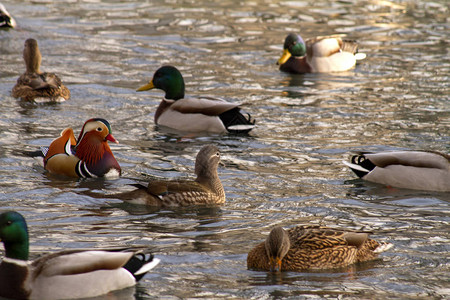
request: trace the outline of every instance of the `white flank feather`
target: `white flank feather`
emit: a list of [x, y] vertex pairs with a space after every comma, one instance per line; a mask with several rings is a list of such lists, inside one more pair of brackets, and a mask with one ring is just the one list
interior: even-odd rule
[[358, 170], [363, 172], [368, 173], [371, 171], [364, 168], [359, 165], [347, 162], [348, 161], [342, 161], [343, 163], [352, 169]]
[[365, 59], [367, 55], [364, 53], [357, 53], [354, 55], [356, 60], [361, 60]]
[[142, 266], [139, 270], [134, 273], [134, 275], [139, 275], [145, 273], [149, 271], [155, 267], [160, 263], [160, 259], [156, 258], [152, 258], [154, 259], [150, 262]]

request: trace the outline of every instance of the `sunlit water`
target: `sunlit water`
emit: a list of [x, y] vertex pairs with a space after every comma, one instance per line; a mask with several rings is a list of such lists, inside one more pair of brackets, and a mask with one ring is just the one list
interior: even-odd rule
[[[113, 295], [120, 299], [129, 297], [174, 299], [183, 298], [246, 298], [263, 299], [287, 297], [414, 298], [450, 298], [449, 273], [450, 207], [448, 194], [386, 188], [360, 181], [340, 163], [358, 150], [427, 149], [450, 152], [449, 49], [448, 3], [444, 1], [216, 1], [166, 1], [2, 1], [18, 22], [18, 29], [0, 32], [0, 210], [13, 209], [25, 214], [29, 224], [32, 256], [59, 249], [127, 245], [148, 245], [162, 262], [134, 288]], [[376, 239], [393, 243], [394, 247], [375, 262], [334, 271], [273, 274], [246, 270], [246, 253], [264, 238], [275, 224], [287, 226], [310, 223], [346, 228], [372, 230]], [[148, 81], [156, 69], [163, 64], [173, 64], [183, 72], [188, 95], [209, 95], [244, 104], [244, 108], [256, 118], [258, 127], [247, 136], [209, 136], [189, 137], [154, 127], [153, 114], [163, 94], [158, 90], [136, 94], [135, 89]], [[131, 178], [192, 176], [195, 154], [206, 143], [216, 143], [223, 153], [225, 166], [218, 169], [228, 198], [226, 204], [217, 208], [194, 208], [156, 211], [100, 197], [125, 189]], [[70, 180], [48, 175], [36, 161], [21, 154], [21, 150], [35, 150], [50, 143], [65, 127], [72, 126], [77, 135], [84, 121], [92, 117], [103, 117], [109, 120], [119, 144], [111, 147], [124, 172], [123, 178], [116, 180]], [[280, 55], [285, 34], [292, 31], [299, 32], [305, 37], [341, 33], [358, 40], [367, 58], [352, 71], [336, 74], [289, 75], [279, 72], [275, 63]], [[42, 70], [57, 72], [72, 92], [72, 100], [54, 105], [26, 103], [10, 97], [10, 91], [24, 68], [22, 57], [23, 43], [29, 37], [37, 38], [43, 55]], [[100, 199], [81, 195], [85, 190], [99, 192]]]

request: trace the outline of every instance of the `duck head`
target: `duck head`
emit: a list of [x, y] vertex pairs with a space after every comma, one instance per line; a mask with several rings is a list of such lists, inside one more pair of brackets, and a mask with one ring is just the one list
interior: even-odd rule
[[40, 73], [40, 69], [41, 61], [42, 57], [39, 49], [37, 41], [34, 39], [30, 38], [25, 41], [24, 47], [23, 56], [26, 66], [26, 72], [29, 73]]
[[165, 99], [178, 100], [184, 98], [185, 88], [184, 80], [181, 74], [178, 69], [172, 66], [163, 66], [156, 71], [151, 81], [147, 84], [137, 89], [137, 91], [144, 91], [149, 90], [155, 88], [163, 90], [165, 93]]
[[112, 153], [107, 142], [110, 141], [116, 143], [120, 143], [113, 137], [110, 124], [107, 120], [100, 118], [95, 118], [89, 120], [85, 122], [80, 133], [76, 147], [76, 156], [87, 163], [92, 164], [96, 162], [101, 159], [105, 151]]
[[281, 271], [281, 266], [282, 260], [289, 250], [290, 246], [290, 242], [288, 234], [282, 227], [274, 227], [271, 231], [265, 242], [266, 253], [269, 259], [269, 263], [270, 271]]
[[0, 239], [3, 243], [5, 248], [5, 256], [8, 258], [23, 260], [28, 260], [29, 250], [28, 230], [26, 222], [22, 215], [14, 211], [8, 211], [0, 214]]
[[217, 176], [217, 169], [220, 162], [220, 151], [216, 146], [212, 145], [203, 146], [196, 156], [195, 169], [195, 174], [199, 177], [204, 177], [208, 178]]
[[300, 35], [292, 33], [290, 33], [285, 39], [284, 45], [283, 48], [283, 53], [281, 57], [276, 64], [280, 65], [284, 64], [291, 56], [297, 57], [301, 57], [306, 55], [306, 46], [303, 40]]

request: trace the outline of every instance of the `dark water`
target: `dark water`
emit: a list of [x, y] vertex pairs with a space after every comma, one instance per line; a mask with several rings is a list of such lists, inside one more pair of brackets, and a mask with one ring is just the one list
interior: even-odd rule
[[[163, 262], [133, 289], [123, 291], [114, 296], [144, 299], [218, 298], [253, 299], [291, 298], [450, 298], [449, 274], [450, 208], [448, 194], [386, 188], [358, 180], [340, 163], [356, 150], [429, 149], [450, 152], [449, 51], [449, 10], [447, 1], [216, 1], [2, 1], [18, 22], [17, 30], [0, 31], [0, 210], [15, 209], [24, 214], [29, 222], [33, 255], [67, 248], [100, 247], [118, 245], [149, 245]], [[285, 226], [318, 222], [330, 226], [372, 230], [376, 239], [393, 243], [394, 247], [375, 262], [337, 271], [271, 274], [246, 270], [246, 254], [277, 224]], [[148, 81], [156, 69], [163, 64], [176, 65], [184, 75], [188, 94], [222, 97], [232, 102], [242, 102], [257, 120], [258, 127], [248, 136], [210, 136], [186, 137], [155, 128], [152, 117], [163, 92], [136, 93], [135, 89]], [[216, 143], [223, 153], [225, 165], [219, 171], [227, 196], [227, 204], [217, 208], [195, 208], [153, 211], [134, 206], [127, 206], [116, 200], [82, 196], [83, 191], [94, 190], [101, 194], [123, 191], [130, 178], [145, 178], [146, 174], [164, 177], [191, 176], [196, 153], [206, 143]], [[20, 150], [33, 150], [46, 145], [66, 127], [72, 126], [77, 134], [85, 120], [94, 117], [103, 117], [109, 120], [119, 144], [111, 147], [124, 172], [124, 178], [116, 180], [78, 180], [62, 179], [46, 174], [38, 162], [21, 155]], [[284, 36], [291, 31], [301, 32], [304, 37], [341, 33], [358, 40], [367, 58], [352, 71], [336, 74], [289, 75], [279, 72], [275, 64], [281, 53]], [[37, 38], [43, 56], [42, 69], [58, 73], [72, 92], [72, 99], [62, 104], [52, 105], [25, 103], [10, 97], [11, 88], [24, 69], [22, 57], [23, 43], [29, 37]]]

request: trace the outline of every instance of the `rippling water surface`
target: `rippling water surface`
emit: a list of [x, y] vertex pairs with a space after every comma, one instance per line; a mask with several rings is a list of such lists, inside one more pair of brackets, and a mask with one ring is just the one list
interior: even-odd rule
[[[112, 245], [148, 245], [163, 262], [134, 288], [113, 295], [119, 298], [252, 298], [257, 299], [314, 297], [387, 298], [450, 298], [449, 276], [450, 198], [448, 194], [388, 188], [360, 181], [340, 163], [357, 150], [430, 149], [446, 152], [450, 151], [449, 46], [449, 9], [446, 1], [234, 1], [24, 1], [2, 1], [18, 22], [17, 30], [0, 31], [0, 210], [14, 209], [24, 214], [29, 222], [32, 255], [68, 248], [101, 247]], [[376, 239], [393, 243], [394, 248], [383, 254], [381, 260], [337, 271], [271, 274], [246, 270], [246, 253], [264, 238], [274, 225], [292, 226], [301, 222], [374, 231]], [[148, 81], [156, 69], [163, 64], [176, 65], [185, 77], [187, 94], [222, 97], [231, 102], [240, 102], [257, 120], [258, 127], [247, 136], [208, 136], [188, 137], [154, 127], [153, 115], [163, 93], [158, 90], [136, 94], [135, 89]], [[216, 208], [193, 208], [156, 211], [123, 204], [118, 200], [83, 196], [82, 191], [93, 190], [101, 194], [119, 192], [134, 178], [191, 176], [196, 153], [206, 143], [216, 143], [223, 153], [225, 166], [218, 169], [228, 198], [226, 204]], [[84, 121], [92, 117], [103, 117], [109, 120], [119, 144], [111, 147], [124, 172], [124, 177], [116, 180], [70, 180], [48, 175], [36, 161], [22, 155], [20, 150], [34, 150], [47, 145], [66, 127], [72, 126], [77, 135]], [[336, 74], [289, 75], [279, 72], [275, 63], [280, 55], [285, 34], [292, 31], [299, 32], [305, 37], [342, 33], [360, 42], [360, 50], [368, 57], [352, 71]], [[31, 37], [38, 40], [43, 56], [42, 69], [58, 73], [72, 92], [72, 100], [56, 105], [28, 103], [11, 98], [10, 92], [17, 78], [24, 70], [22, 54], [24, 40]]]

